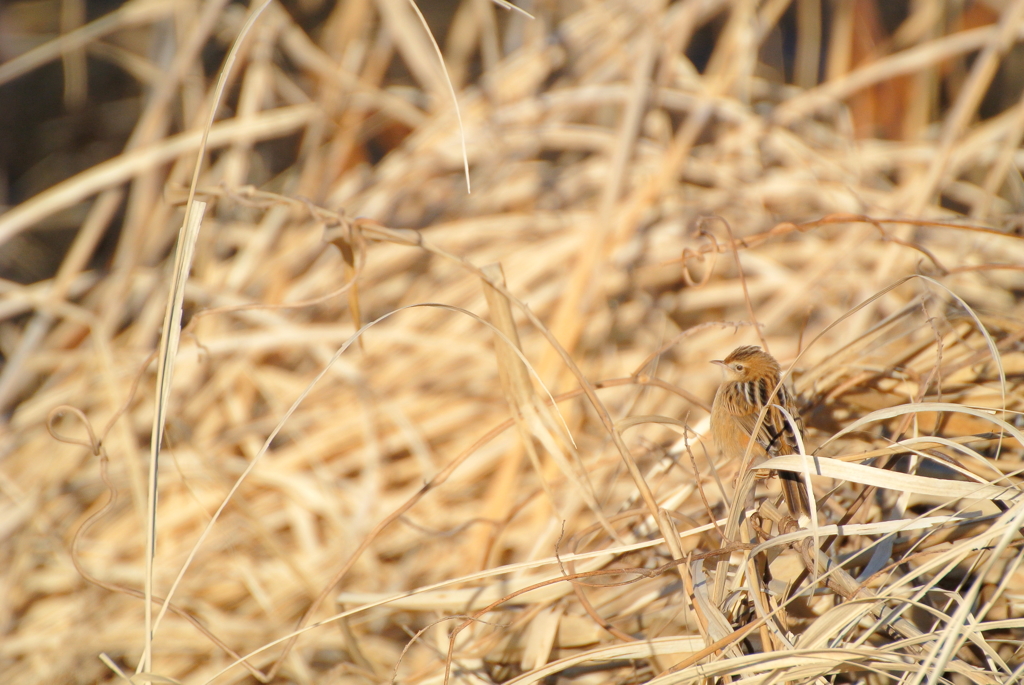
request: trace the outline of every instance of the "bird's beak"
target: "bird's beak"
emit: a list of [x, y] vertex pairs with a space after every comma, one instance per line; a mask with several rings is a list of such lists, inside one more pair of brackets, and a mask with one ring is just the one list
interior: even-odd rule
[[711, 360], [710, 363], [718, 365], [724, 367], [726, 366], [723, 360]]

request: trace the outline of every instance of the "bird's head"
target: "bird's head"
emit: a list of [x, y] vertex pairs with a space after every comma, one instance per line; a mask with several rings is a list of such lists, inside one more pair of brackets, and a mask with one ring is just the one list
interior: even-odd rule
[[724, 360], [714, 360], [710, 362], [719, 365], [723, 368], [726, 380], [734, 382], [745, 382], [766, 376], [777, 376], [780, 370], [778, 363], [772, 356], [756, 346], [741, 346], [732, 351]]

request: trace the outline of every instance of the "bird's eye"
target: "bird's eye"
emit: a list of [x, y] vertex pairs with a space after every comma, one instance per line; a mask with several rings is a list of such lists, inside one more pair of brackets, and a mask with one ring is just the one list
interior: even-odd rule
[[738, 372], [739, 372], [743, 371], [744, 367], [741, 363], [734, 363], [733, 365], [733, 369]]

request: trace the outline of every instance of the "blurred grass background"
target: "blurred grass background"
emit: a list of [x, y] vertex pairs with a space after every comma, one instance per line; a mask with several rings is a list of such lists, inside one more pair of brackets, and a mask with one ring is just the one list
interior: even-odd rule
[[[698, 447], [718, 375], [706, 362], [761, 338], [793, 372], [813, 445], [873, 410], [929, 400], [990, 407], [1017, 427], [1022, 406], [1024, 138], [1024, 2], [825, 0], [536, 1], [521, 5], [533, 19], [482, 0], [420, 3], [458, 97], [464, 134], [424, 28], [407, 0], [273, 2], [247, 39], [211, 137], [198, 197], [210, 202], [186, 295], [186, 320], [161, 467], [156, 593], [163, 595], [233, 481], [260, 458], [186, 574], [175, 600], [208, 631], [171, 614], [155, 638], [155, 671], [191, 683], [252, 681], [233, 659], [340, 610], [353, 613], [305, 633], [290, 652], [276, 644], [250, 663], [286, 682], [441, 682], [452, 621], [518, 588], [559, 577], [555, 551], [645, 542], [658, 537], [635, 510], [639, 497], [597, 411], [547, 337], [553, 335], [592, 384], [661, 506], [676, 513], [687, 551], [717, 549], [722, 542], [703, 525], [726, 512], [735, 466]], [[142, 651], [142, 601], [122, 589], [142, 587], [146, 463], [153, 412], [156, 349], [169, 284], [169, 262], [213, 85], [250, 7], [236, 2], [28, 0], [0, 4], [0, 459], [0, 680], [12, 683], [114, 681], [99, 652], [132, 672]], [[697, 648], [669, 642], [658, 655], [579, 656], [642, 641], [702, 635], [679, 579], [669, 575], [593, 592], [592, 607], [566, 582], [502, 606], [459, 635], [455, 681], [649, 682]], [[987, 557], [972, 541], [992, 530], [980, 527], [927, 539], [904, 537], [881, 559], [952, 544], [958, 562], [919, 571], [913, 560], [879, 581], [890, 599], [919, 590], [944, 622], [916, 615], [919, 629], [937, 634], [953, 625], [949, 598], [980, 577], [991, 648], [957, 655], [959, 678], [1002, 683], [1020, 665], [1018, 548]], [[881, 422], [841, 445], [847, 453], [880, 448], [911, 432], [980, 444], [975, 473], [1016, 479], [1022, 445], [994, 440], [985, 421], [923, 414]], [[509, 292], [540, 318], [540, 329], [518, 308], [513, 318], [525, 358], [558, 402], [569, 440], [535, 389], [508, 390], [515, 361], [497, 356], [491, 330], [452, 306], [490, 320], [494, 313], [475, 267], [500, 261]], [[45, 428], [50, 411], [64, 404], [80, 409], [105, 448], [117, 500], [111, 508], [93, 449], [56, 440]], [[891, 494], [868, 497], [858, 523], [960, 509], [957, 503]], [[855, 637], [878, 651], [819, 674], [867, 683], [893, 638], [866, 628]], [[360, 325], [385, 315], [319, 381], [262, 457], [261, 447], [292, 403]], [[658, 546], [597, 557], [576, 571], [663, 565], [672, 555]], [[868, 580], [878, 569], [863, 551], [878, 538], [845, 537], [838, 553]], [[785, 629], [798, 636], [841, 599], [792, 606]], [[823, 507], [823, 521], [838, 521], [863, 491], [849, 485]], [[692, 427], [693, 466], [671, 431], [650, 416], [670, 417]], [[86, 439], [84, 424], [66, 409], [51, 425], [60, 435]], [[901, 676], [914, 678], [917, 651], [899, 644]], [[1003, 385], [980, 327], [964, 305], [974, 310], [1001, 355]], [[747, 652], [785, 651], [763, 635], [740, 645]], [[724, 609], [735, 627], [749, 619], [738, 599]], [[537, 417], [510, 430], [510, 417], [536, 404]], [[467, 194], [460, 155], [465, 139], [473, 188]], [[856, 312], [853, 307], [910, 275], [911, 279]], [[794, 668], [766, 660], [757, 677]], [[435, 582], [450, 588], [404, 597]]]

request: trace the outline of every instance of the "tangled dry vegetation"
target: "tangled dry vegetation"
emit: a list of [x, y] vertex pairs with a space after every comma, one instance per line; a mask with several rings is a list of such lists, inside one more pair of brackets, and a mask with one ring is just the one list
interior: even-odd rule
[[[127, 69], [147, 90], [125, 151], [59, 182], [0, 214], [0, 241], [8, 247], [52, 218], [80, 209], [80, 229], [54, 276], [28, 285], [2, 282], [0, 403], [7, 413], [0, 484], [0, 672], [4, 683], [111, 682], [143, 665], [148, 467], [154, 415], [165, 415], [152, 591], [175, 605], [155, 625], [151, 673], [186, 683], [544, 683], [1016, 682], [1024, 665], [1024, 571], [1021, 566], [1024, 370], [1024, 248], [1019, 231], [1024, 104], [988, 102], [1021, 35], [1022, 1], [961, 6], [919, 2], [892, 33], [865, 47], [866, 2], [832, 3], [819, 78], [817, 1], [532, 2], [533, 19], [481, 1], [458, 3], [442, 45], [461, 113], [458, 120], [429, 38], [407, 0], [341, 0], [312, 28], [272, 2], [242, 41], [195, 192], [206, 207], [187, 284], [172, 269], [193, 171], [221, 66], [205, 72], [201, 57], [227, 53], [251, 10], [224, 1], [130, 0], [119, 9], [0, 64], [0, 83], [58, 59], [70, 74], [90, 56]], [[759, 341], [781, 359], [802, 402], [809, 460], [782, 456], [772, 466], [806, 473], [815, 490], [816, 516], [796, 523], [777, 501], [778, 481], [745, 475], [707, 443], [707, 408], [720, 376], [707, 361]], [[171, 376], [156, 358], [172, 285], [183, 296], [184, 326]], [[113, 225], [120, 226], [112, 255], [97, 269], [88, 261]], [[167, 50], [138, 51], [139, 40], [163, 37]], [[461, 159], [463, 140], [473, 189], [467, 194]], [[158, 377], [172, 380], [158, 405]]]

